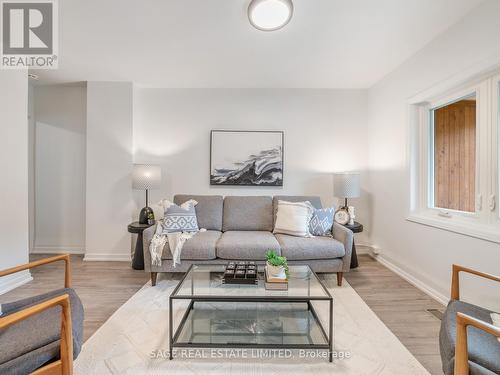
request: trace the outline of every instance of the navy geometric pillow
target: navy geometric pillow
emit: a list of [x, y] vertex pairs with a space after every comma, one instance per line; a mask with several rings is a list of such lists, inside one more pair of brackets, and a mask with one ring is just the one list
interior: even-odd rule
[[309, 229], [311, 234], [315, 236], [330, 236], [334, 221], [334, 216], [335, 210], [334, 206], [329, 208], [318, 209], [314, 210], [314, 211], [309, 224]]

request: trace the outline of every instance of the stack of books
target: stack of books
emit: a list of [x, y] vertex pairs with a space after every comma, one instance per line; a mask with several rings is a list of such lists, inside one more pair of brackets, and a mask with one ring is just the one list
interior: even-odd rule
[[267, 265], [265, 268], [265, 288], [268, 290], [288, 290], [288, 280], [285, 271], [278, 275], [271, 275], [268, 271]]

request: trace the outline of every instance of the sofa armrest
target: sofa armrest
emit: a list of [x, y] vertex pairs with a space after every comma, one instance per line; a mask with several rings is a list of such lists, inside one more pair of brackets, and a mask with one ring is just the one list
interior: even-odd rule
[[342, 268], [343, 272], [348, 272], [350, 269], [350, 265], [352, 253], [353, 237], [353, 232], [349, 229], [335, 222], [333, 226], [332, 231], [333, 238], [343, 243], [345, 251], [345, 255], [342, 259], [343, 263], [343, 267]]
[[144, 268], [145, 272], [151, 272], [152, 270], [151, 256], [149, 248], [150, 248], [150, 244], [155, 233], [157, 224], [155, 224], [148, 228], [143, 231], [143, 242], [144, 264]]

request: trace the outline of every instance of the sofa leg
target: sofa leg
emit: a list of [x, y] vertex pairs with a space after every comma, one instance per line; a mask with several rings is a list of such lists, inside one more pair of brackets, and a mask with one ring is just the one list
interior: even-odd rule
[[157, 277], [157, 272], [151, 272], [151, 282], [152, 286], [155, 286], [156, 285]]
[[342, 286], [343, 274], [343, 272], [337, 272], [337, 284], [338, 286]]

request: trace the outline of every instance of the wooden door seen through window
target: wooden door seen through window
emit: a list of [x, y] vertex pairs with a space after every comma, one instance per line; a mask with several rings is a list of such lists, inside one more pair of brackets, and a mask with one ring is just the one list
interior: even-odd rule
[[433, 110], [433, 131], [434, 147], [433, 167], [434, 171], [433, 184], [434, 207], [467, 212], [475, 212], [476, 149], [476, 99], [474, 95]]

